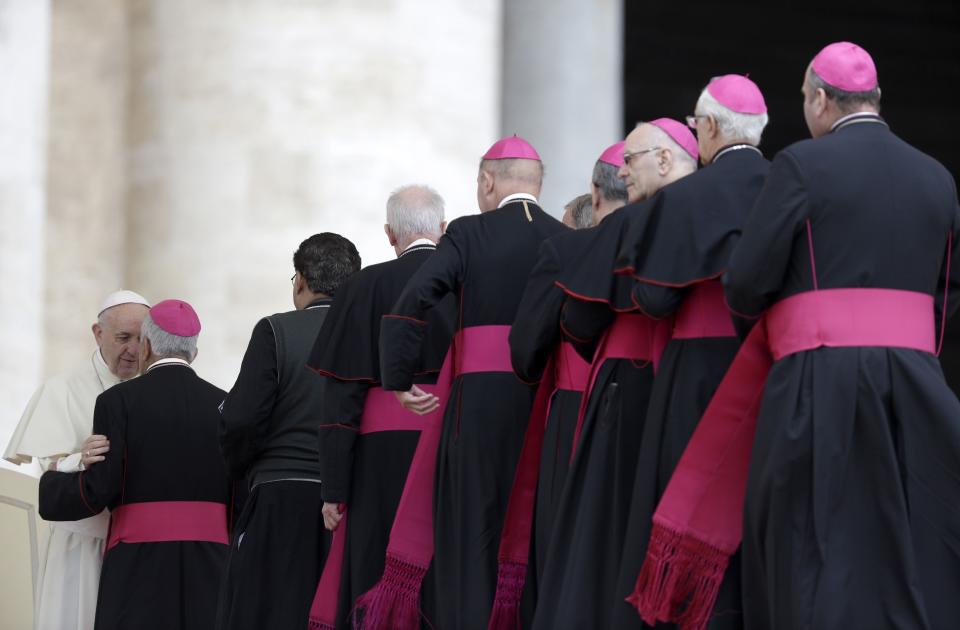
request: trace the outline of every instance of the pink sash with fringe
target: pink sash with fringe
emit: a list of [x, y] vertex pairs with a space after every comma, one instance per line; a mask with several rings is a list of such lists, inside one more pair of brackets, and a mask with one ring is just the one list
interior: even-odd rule
[[[512, 373], [508, 340], [510, 326], [493, 325], [464, 328], [456, 334], [443, 364], [434, 392], [441, 401], [437, 411], [422, 417], [424, 424], [390, 534], [383, 577], [372, 589], [357, 599], [355, 627], [367, 630], [418, 630], [422, 616], [419, 607], [422, 582], [433, 556], [433, 486], [437, 450], [441, 436], [443, 415], [454, 379], [463, 374], [490, 372]], [[327, 629], [318, 620], [310, 619], [310, 629]]]
[[[309, 615], [309, 630], [333, 630], [335, 627], [347, 533], [347, 523], [348, 519], [345, 506], [341, 506], [343, 517], [333, 536], [333, 541], [320, 578]], [[425, 418], [407, 410], [400, 405], [393, 391], [386, 391], [379, 387], [369, 388], [366, 396], [360, 424], [360, 435], [386, 431], [421, 431], [426, 423]], [[419, 388], [430, 393], [436, 393], [436, 385], [420, 384]]]
[[628, 597], [646, 623], [673, 622], [683, 630], [701, 630], [707, 626], [729, 558], [741, 542], [746, 485], [757, 417], [768, 372], [775, 361], [795, 353], [826, 347], [897, 347], [935, 353], [934, 304], [931, 295], [901, 290], [859, 288], [812, 291], [791, 296], [772, 306], [747, 337], [704, 414], [673, 475], [653, 517], [653, 527], [646, 556], [632, 595]]

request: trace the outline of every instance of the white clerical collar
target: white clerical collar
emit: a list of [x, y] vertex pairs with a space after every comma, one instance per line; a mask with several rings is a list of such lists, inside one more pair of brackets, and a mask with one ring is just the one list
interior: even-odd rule
[[715, 162], [720, 158], [735, 151], [744, 150], [751, 150], [761, 155], [762, 157], [762, 152], [755, 146], [745, 143], [733, 144], [722, 149], [714, 156], [712, 161]]
[[102, 386], [104, 390], [109, 387], [123, 381], [119, 377], [112, 373], [102, 356], [101, 350], [98, 348], [94, 353], [92, 360], [93, 366]]
[[424, 246], [435, 247], [437, 243], [427, 238], [418, 238], [407, 246], [404, 250], [404, 253], [412, 248], [419, 246]]
[[436, 243], [428, 238], [418, 238], [407, 246], [400, 254], [400, 257], [415, 251], [428, 250], [436, 250]]
[[175, 357], [166, 358], [160, 359], [153, 363], [147, 370], [147, 373], [157, 367], [168, 365], [181, 365], [193, 369], [189, 362], [181, 358]]
[[857, 112], [842, 117], [836, 121], [831, 127], [831, 132], [835, 131], [840, 128], [853, 124], [862, 123], [876, 123], [888, 126], [886, 122], [876, 113], [872, 112]]
[[538, 205], [538, 201], [536, 197], [530, 194], [526, 193], [514, 193], [506, 197], [499, 203], [498, 208], [501, 208], [511, 202], [524, 200], [532, 202]]

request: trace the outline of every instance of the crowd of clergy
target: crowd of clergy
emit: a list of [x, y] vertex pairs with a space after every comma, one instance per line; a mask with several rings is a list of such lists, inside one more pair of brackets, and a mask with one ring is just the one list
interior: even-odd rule
[[427, 185], [402, 186], [386, 202], [385, 234], [397, 258], [363, 268], [356, 247], [341, 235], [323, 231], [304, 240], [293, 255], [293, 311], [267, 316], [255, 324], [233, 389], [223, 392], [194, 372], [201, 320], [188, 302], [172, 299], [151, 303], [129, 290], [108, 296], [92, 329], [99, 349], [72, 373], [51, 379], [34, 395], [4, 456], [14, 462], [40, 461], [39, 512], [51, 524], [36, 608], [38, 630], [182, 629], [187, 630], [521, 630], [680, 628], [684, 630], [946, 630], [960, 627], [960, 403], [946, 384], [937, 358], [946, 320], [958, 306], [960, 211], [954, 179], [941, 164], [899, 138], [881, 116], [877, 70], [867, 50], [839, 41], [823, 48], [797, 75], [809, 135], [767, 159], [758, 147], [769, 116], [760, 86], [732, 73], [709, 80], [685, 121], [665, 116], [642, 123], [596, 158], [588, 193], [569, 202], [560, 222], [538, 205], [544, 169], [536, 149], [517, 135], [498, 140], [481, 158], [476, 181], [479, 212], [445, 224], [443, 199]]

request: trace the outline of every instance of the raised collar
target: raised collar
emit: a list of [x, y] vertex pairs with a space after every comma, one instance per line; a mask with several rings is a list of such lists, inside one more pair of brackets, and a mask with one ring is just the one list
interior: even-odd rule
[[843, 128], [851, 126], [856, 124], [867, 123], [879, 124], [888, 127], [890, 126], [877, 114], [872, 112], [859, 112], [847, 115], [837, 120], [831, 127], [831, 133]]
[[721, 158], [734, 152], [742, 150], [752, 151], [762, 156], [762, 152], [755, 146], [745, 143], [738, 143], [730, 145], [721, 148], [714, 156], [712, 162], [715, 162]]
[[432, 251], [436, 249], [436, 244], [428, 238], [418, 238], [408, 245], [401, 253], [399, 257], [402, 257], [407, 254], [418, 251]]
[[537, 198], [531, 194], [525, 193], [514, 193], [503, 198], [497, 208], [501, 208], [512, 202], [525, 200], [533, 203], [539, 205]]
[[309, 303], [303, 310], [309, 310], [319, 308], [329, 308], [334, 300], [328, 297], [319, 298]]
[[171, 366], [179, 366], [186, 367], [190, 369], [193, 369], [189, 362], [183, 359], [176, 357], [170, 357], [161, 359], [152, 364], [147, 370], [147, 373], [158, 367]]

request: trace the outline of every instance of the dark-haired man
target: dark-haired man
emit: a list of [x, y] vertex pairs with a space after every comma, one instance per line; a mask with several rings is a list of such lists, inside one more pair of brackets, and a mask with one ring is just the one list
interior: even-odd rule
[[218, 627], [222, 629], [255, 628], [303, 628], [329, 545], [329, 535], [323, 527], [317, 424], [321, 409], [320, 377], [304, 366], [336, 291], [345, 280], [360, 268], [360, 257], [352, 242], [335, 233], [321, 233], [304, 240], [294, 254], [293, 299], [296, 310], [263, 318], [255, 326], [236, 383], [223, 403], [220, 436], [221, 449], [232, 479], [248, 478], [251, 492], [236, 527], [219, 608]]

